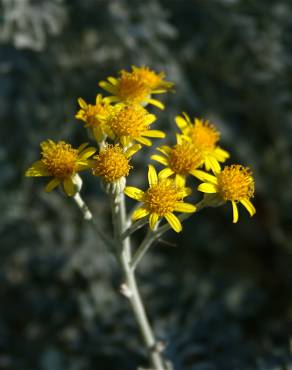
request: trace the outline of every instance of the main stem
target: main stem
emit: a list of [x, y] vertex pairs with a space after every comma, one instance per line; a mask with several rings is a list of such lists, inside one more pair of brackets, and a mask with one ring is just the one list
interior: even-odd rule
[[144, 341], [152, 366], [154, 370], [167, 370], [167, 367], [159, 349], [159, 345], [155, 339], [153, 332], [147, 317], [145, 310], [138, 288], [134, 270], [131, 266], [131, 262], [132, 258], [131, 253], [130, 237], [123, 238], [123, 234], [127, 227], [126, 222], [126, 214], [124, 194], [121, 193], [117, 196], [112, 196], [112, 204], [113, 222], [115, 231], [115, 235], [121, 244], [121, 252], [120, 257], [126, 284], [123, 285], [123, 292], [130, 302]]

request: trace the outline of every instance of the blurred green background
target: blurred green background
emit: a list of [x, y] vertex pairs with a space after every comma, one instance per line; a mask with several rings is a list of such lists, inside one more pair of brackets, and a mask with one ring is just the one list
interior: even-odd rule
[[[242, 206], [238, 225], [231, 222], [231, 206], [205, 210], [186, 221], [182, 235], [170, 233], [152, 249], [139, 268], [139, 281], [148, 312], [158, 337], [166, 343], [166, 355], [173, 363], [176, 370], [265, 370], [292, 369], [292, 211], [292, 159], [291, 155], [292, 121], [292, 0], [163, 0], [0, 0], [0, 108], [1, 130], [0, 163], [1, 169], [0, 220], [0, 369], [39, 370], [134, 370], [139, 365], [148, 366], [137, 327], [126, 299], [119, 295], [120, 273], [115, 261], [82, 218], [72, 201], [57, 191], [46, 195], [43, 190], [45, 181], [24, 178], [24, 171], [39, 155], [39, 142], [48, 138], [55, 140], [64, 139], [76, 145], [87, 140], [86, 132], [74, 117], [79, 96], [93, 102], [98, 89], [97, 82], [133, 65], [146, 65], [158, 71], [165, 70], [168, 80], [175, 82], [175, 94], [163, 95], [166, 110], [150, 109], [158, 115], [157, 128], [164, 128], [172, 138], [176, 130], [174, 116], [186, 110], [190, 115], [208, 118], [217, 125], [222, 133], [221, 146], [232, 153], [233, 161], [252, 167], [256, 180], [255, 215], [251, 220]], [[85, 175], [83, 193], [103, 228], [110, 232], [110, 213], [98, 179]], [[133, 161], [136, 169], [128, 181], [142, 187], [146, 182], [146, 165], [154, 148], [145, 151]], [[143, 235], [143, 230], [137, 237], [136, 243]]]

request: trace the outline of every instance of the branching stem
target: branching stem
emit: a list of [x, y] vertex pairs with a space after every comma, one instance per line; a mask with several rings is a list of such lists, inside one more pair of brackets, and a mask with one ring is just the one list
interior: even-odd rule
[[[120, 260], [124, 275], [125, 282], [122, 286], [122, 293], [128, 298], [131, 305], [142, 335], [149, 357], [153, 370], [168, 370], [171, 368], [170, 364], [163, 359], [162, 352], [162, 347], [161, 343], [157, 342], [147, 317], [143, 303], [138, 288], [135, 275], [135, 269], [152, 244], [160, 238], [164, 233], [170, 229], [169, 224], [166, 224], [153, 231], [149, 231], [132, 258], [130, 235], [141, 227], [145, 225], [144, 221], [131, 225], [126, 216], [125, 198], [123, 192], [117, 195], [111, 194], [110, 196], [113, 222], [114, 232], [114, 240], [110, 239], [100, 228], [94, 220], [91, 212], [86, 204], [83, 200], [78, 192], [72, 197], [83, 214], [85, 220], [90, 221], [94, 226], [100, 238], [111, 247], [114, 247], [115, 251], [119, 253]], [[204, 200], [196, 204], [197, 211], [205, 207]], [[190, 215], [184, 214], [179, 217], [181, 221], [186, 220]]]
[[127, 227], [126, 222], [126, 213], [123, 192], [117, 196], [113, 196], [111, 203], [112, 204], [113, 222], [115, 230], [115, 234], [119, 237], [119, 241], [121, 248], [120, 258], [125, 280], [125, 284], [123, 284], [123, 293], [128, 298], [131, 305], [138, 324], [146, 347], [147, 349], [153, 370], [167, 370], [167, 366], [161, 354], [161, 351], [155, 338], [146, 314], [145, 310], [137, 285], [134, 271], [131, 267], [131, 245], [129, 235], [123, 238], [123, 234]]
[[[170, 229], [170, 225], [167, 223], [153, 231], [149, 230], [144, 239], [138, 248], [132, 259], [131, 264], [131, 269], [135, 270], [141, 260], [151, 246], [166, 232]], [[196, 213], [205, 207], [205, 205], [204, 201], [200, 201], [200, 202], [196, 204]], [[180, 221], [183, 221], [189, 218], [192, 214], [183, 214], [179, 216]]]
[[81, 211], [85, 220], [89, 221], [94, 227], [98, 235], [103, 242], [107, 245], [111, 247], [111, 249], [116, 246], [116, 245], [113, 240], [108, 237], [101, 229], [99, 225], [96, 223], [90, 210], [85, 202], [82, 198], [79, 192], [77, 192], [73, 197], [74, 200], [78, 207]]

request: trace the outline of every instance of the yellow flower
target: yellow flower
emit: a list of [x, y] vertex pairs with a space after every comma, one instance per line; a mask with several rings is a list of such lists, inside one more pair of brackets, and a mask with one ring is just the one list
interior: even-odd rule
[[[252, 217], [256, 212], [255, 208], [249, 199], [254, 197], [254, 179], [249, 168], [236, 164], [229, 166], [225, 166], [223, 170], [218, 173], [214, 176], [199, 170], [197, 170], [195, 174], [203, 183], [199, 185], [198, 190], [205, 193], [214, 195], [210, 200], [210, 205], [215, 204], [219, 205], [228, 201], [231, 201], [233, 210], [233, 223], [238, 222], [238, 212], [237, 203], [240, 202], [247, 210]], [[205, 201], [208, 205], [208, 196]]]
[[129, 163], [130, 158], [141, 148], [141, 145], [137, 144], [130, 147], [125, 151], [118, 145], [109, 145], [109, 144], [103, 148], [101, 148], [99, 154], [93, 157], [92, 165], [92, 169], [93, 175], [97, 176], [101, 176], [105, 182], [112, 183], [117, 181], [124, 177], [128, 176], [129, 172], [132, 167]]
[[183, 113], [184, 117], [180, 116], [176, 116], [175, 120], [178, 126], [184, 135], [190, 138], [197, 148], [197, 149], [201, 151], [206, 170], [212, 169], [213, 173], [220, 171], [220, 166], [219, 162], [224, 162], [230, 156], [228, 152], [219, 147], [217, 144], [220, 138], [220, 134], [216, 127], [212, 124], [207, 121], [201, 119], [195, 118], [194, 123], [191, 122], [190, 118], [187, 114]]
[[156, 148], [165, 156], [157, 155], [152, 155], [150, 158], [166, 166], [168, 166], [160, 172], [159, 175], [160, 178], [167, 178], [175, 174], [176, 182], [181, 184], [183, 186], [185, 183], [186, 176], [190, 174], [200, 166], [202, 165], [203, 161], [201, 151], [197, 149], [195, 145], [186, 137], [180, 136], [182, 135], [177, 135], [177, 144], [171, 147], [166, 145]]
[[149, 68], [144, 66], [140, 67], [132, 66], [132, 71], [135, 75], [139, 77], [140, 80], [150, 87], [151, 91], [151, 94], [157, 94], [164, 93], [171, 89], [173, 87], [173, 83], [164, 80], [165, 76], [164, 72], [157, 73]]
[[87, 143], [82, 144], [78, 149], [74, 149], [70, 144], [60, 141], [56, 143], [51, 140], [47, 140], [40, 143], [42, 158], [32, 164], [32, 166], [25, 172], [25, 176], [30, 177], [39, 177], [43, 176], [48, 177], [53, 177], [53, 179], [49, 182], [45, 188], [45, 191], [49, 192], [62, 183], [64, 190], [68, 196], [72, 196], [77, 192], [76, 183], [76, 174], [80, 171], [90, 168], [90, 162], [88, 158], [95, 153], [96, 149], [92, 147], [87, 147]]
[[146, 109], [138, 105], [130, 105], [128, 106], [120, 104], [114, 107], [114, 111], [109, 117], [106, 122], [109, 128], [107, 131], [108, 135], [113, 139], [118, 138], [120, 142], [123, 146], [127, 146], [133, 141], [137, 141], [142, 144], [150, 146], [153, 143], [146, 137], [164, 138], [165, 134], [161, 131], [157, 130], [150, 130], [149, 127], [156, 119], [156, 116], [148, 113]]
[[[161, 109], [164, 109], [164, 105], [160, 101], [151, 98], [151, 93], [157, 92], [156, 88], [151, 88], [151, 82], [153, 85], [154, 77], [154, 71], [151, 75], [149, 70], [147, 81], [145, 78], [146, 72], [144, 73], [142, 72], [136, 73], [136, 71], [129, 72], [122, 70], [120, 73], [120, 77], [116, 78], [112, 77], [108, 77], [106, 81], [100, 81], [99, 86], [108, 92], [112, 95], [107, 98], [109, 102], [122, 102], [126, 104], [139, 104], [144, 105], [151, 104]], [[162, 76], [157, 75], [158, 79], [162, 80]]]
[[132, 217], [134, 221], [149, 215], [149, 224], [151, 229], [153, 230], [158, 221], [162, 217], [164, 217], [172, 228], [177, 232], [179, 232], [183, 229], [180, 220], [172, 212], [179, 212], [190, 213], [195, 212], [196, 208], [194, 205], [183, 202], [183, 198], [190, 194], [190, 189], [181, 186], [172, 179], [160, 179], [157, 175], [155, 168], [151, 165], [149, 165], [148, 176], [149, 188], [145, 192], [135, 187], [131, 187], [129, 186], [125, 188], [125, 194], [134, 199], [143, 203], [144, 204], [133, 212]]
[[96, 97], [96, 101], [95, 105], [87, 104], [82, 98], [78, 98], [78, 102], [81, 108], [74, 117], [81, 120], [86, 123], [83, 127], [89, 127], [92, 131], [93, 135], [97, 142], [101, 142], [105, 137], [104, 119], [110, 114], [111, 108], [105, 97], [104, 99], [100, 93]]

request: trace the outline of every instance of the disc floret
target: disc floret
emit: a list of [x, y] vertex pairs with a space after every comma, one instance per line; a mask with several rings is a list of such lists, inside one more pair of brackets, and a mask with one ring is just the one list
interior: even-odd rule
[[153, 159], [167, 167], [161, 171], [159, 175], [162, 178], [167, 178], [173, 175], [175, 175], [177, 181], [181, 182], [182, 186], [185, 182], [186, 176], [191, 173], [203, 164], [203, 159], [201, 153], [191, 141], [186, 136], [185, 138], [179, 135], [177, 137], [177, 144], [171, 147], [169, 146], [162, 146], [157, 148], [157, 150], [164, 155], [154, 155], [150, 157]]
[[117, 94], [121, 101], [132, 104], [139, 104], [143, 102], [150, 95], [151, 91], [150, 87], [141, 80], [137, 74], [125, 71], [121, 71], [120, 77], [118, 81], [117, 88]]
[[139, 145], [134, 145], [127, 149], [125, 152], [122, 147], [118, 145], [112, 145], [108, 144], [108, 145], [100, 149], [99, 154], [93, 157], [92, 166], [92, 172], [94, 176], [101, 176], [105, 182], [109, 183], [113, 183], [119, 180], [124, 177], [127, 177], [132, 167], [129, 162], [131, 157], [142, 147]]
[[82, 144], [78, 149], [74, 149], [71, 145], [63, 141], [55, 142], [51, 140], [47, 140], [40, 143], [41, 151], [41, 159], [33, 163], [33, 165], [26, 171], [25, 175], [29, 177], [37, 177], [44, 176], [53, 178], [47, 185], [45, 189], [48, 193], [49, 192], [62, 183], [65, 191], [67, 195], [71, 196], [75, 194], [77, 190], [76, 183], [76, 174], [80, 171], [90, 168], [90, 162], [89, 158], [95, 153], [96, 149], [93, 147], [88, 147], [88, 144]]
[[183, 113], [183, 116], [177, 116], [175, 120], [183, 135], [191, 139], [193, 143], [196, 147], [201, 153], [206, 170], [212, 169], [213, 172], [220, 172], [220, 166], [219, 162], [225, 162], [228, 157], [229, 159], [229, 153], [221, 148], [217, 145], [220, 139], [220, 133], [215, 126], [206, 120], [195, 118], [192, 124], [190, 117], [185, 113]]
[[172, 85], [171, 83], [164, 80], [164, 72], [158, 74], [148, 68], [144, 67], [139, 68], [134, 66], [132, 68], [132, 73], [124, 70], [120, 71], [120, 75], [118, 78], [112, 77], [108, 77], [107, 81], [101, 81], [98, 85], [111, 94], [107, 99], [111, 102], [121, 102], [127, 104], [138, 104], [144, 106], [148, 104], [151, 104], [161, 109], [164, 109], [164, 105], [158, 100], [151, 98], [151, 94], [166, 92]]
[[180, 232], [182, 229], [181, 221], [175, 216], [173, 212], [181, 212], [190, 213], [195, 212], [196, 208], [194, 205], [183, 202], [184, 197], [190, 194], [190, 190], [177, 184], [174, 179], [162, 179], [158, 177], [155, 168], [151, 165], [149, 165], [148, 175], [149, 187], [145, 192], [137, 188], [129, 186], [125, 188], [125, 194], [134, 199], [143, 203], [143, 205], [136, 210], [131, 216], [134, 221], [149, 215], [149, 224], [151, 229], [154, 229], [158, 221], [162, 217], [164, 217], [170, 225], [176, 232]]
[[225, 166], [223, 170], [217, 175], [218, 181], [218, 187], [220, 194], [225, 201], [238, 201], [242, 199], [251, 198], [254, 196], [254, 181], [251, 170], [247, 167], [244, 167], [240, 165], [232, 165], [230, 166]]
[[146, 109], [138, 105], [121, 105], [116, 106], [113, 112], [106, 122], [109, 127], [111, 131], [107, 133], [113, 138], [118, 138], [120, 142], [123, 146], [127, 146], [133, 141], [137, 141], [142, 144], [150, 146], [153, 143], [146, 137], [151, 137], [162, 138], [166, 136], [162, 131], [156, 130], [150, 130], [150, 125], [156, 120], [156, 116], [154, 114], [150, 114]]
[[163, 72], [157, 73], [149, 68], [149, 67], [144, 66], [140, 67], [132, 66], [132, 70], [135, 75], [146, 85], [151, 89], [151, 93], [154, 94], [162, 93], [166, 92], [172, 88], [174, 84], [170, 82], [165, 80], [165, 73]]
[[253, 175], [250, 169], [237, 164], [234, 164], [230, 166], [225, 166], [223, 170], [218, 173], [214, 176], [199, 170], [194, 173], [200, 180], [205, 181], [199, 185], [198, 190], [208, 194], [216, 194], [216, 197], [205, 197], [206, 202], [210, 201], [210, 205], [219, 204], [229, 201], [232, 203], [233, 213], [233, 221], [235, 224], [238, 220], [238, 212], [237, 203], [240, 202], [247, 210], [252, 217], [256, 212], [255, 208], [251, 202], [250, 199], [254, 197], [255, 188]]
[[105, 137], [105, 120], [109, 115], [111, 111], [111, 107], [105, 97], [104, 99], [100, 93], [96, 97], [96, 101], [94, 105], [86, 103], [84, 99], [78, 97], [78, 102], [81, 109], [76, 113], [75, 118], [79, 119], [85, 122], [84, 127], [89, 127], [92, 131], [93, 135], [97, 142], [101, 142]]

